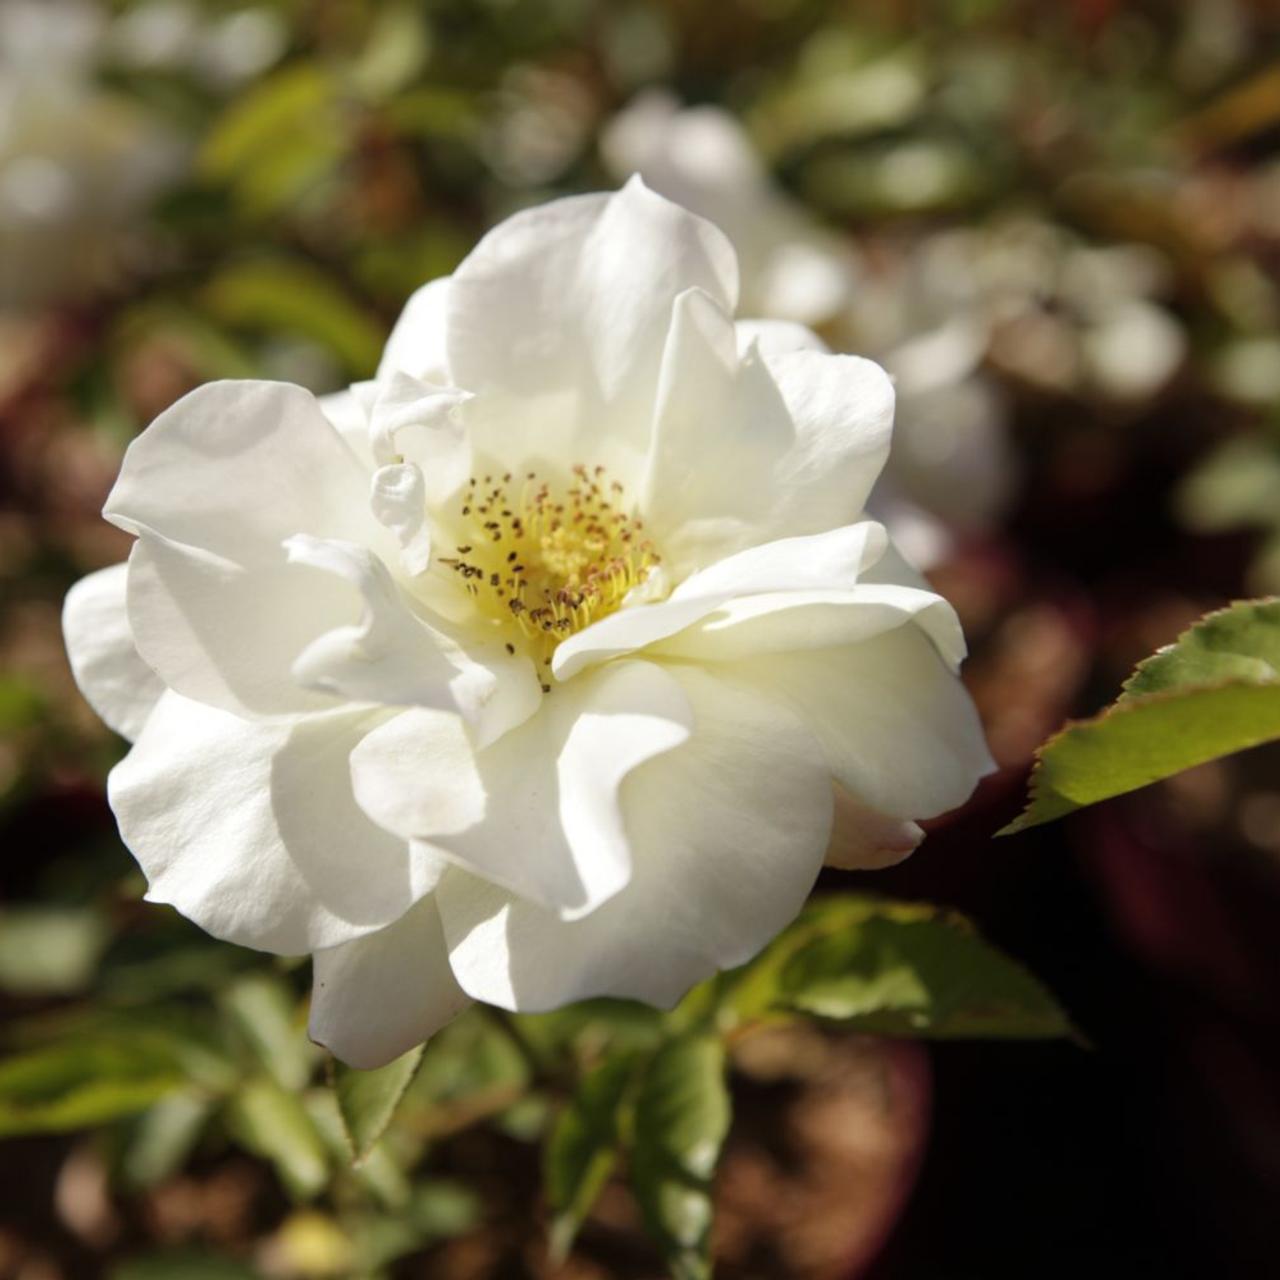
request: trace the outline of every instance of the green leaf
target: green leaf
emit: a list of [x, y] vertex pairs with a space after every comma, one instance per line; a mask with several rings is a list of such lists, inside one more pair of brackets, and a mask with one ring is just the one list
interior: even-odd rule
[[526, 1093], [530, 1078], [530, 1063], [498, 1016], [486, 1009], [473, 1006], [433, 1037], [426, 1047], [420, 1068], [406, 1092], [397, 1125], [426, 1138], [460, 1130], [479, 1120], [505, 1110]]
[[725, 1052], [719, 1038], [692, 1034], [673, 1040], [656, 1053], [641, 1081], [635, 1106], [632, 1181], [647, 1227], [660, 1245], [675, 1280], [701, 1280], [710, 1275], [709, 1240], [713, 1214], [711, 1181], [731, 1118], [731, 1104], [725, 1082]]
[[298, 1003], [287, 986], [279, 978], [269, 974], [253, 974], [235, 982], [221, 995], [222, 1005], [231, 1022], [249, 1045], [256, 1059], [284, 1090], [295, 1091], [302, 1089], [310, 1079], [319, 1052], [306, 1038], [302, 1024], [297, 1018]]
[[311, 1199], [323, 1190], [328, 1180], [328, 1162], [323, 1142], [298, 1094], [284, 1089], [273, 1080], [261, 1077], [243, 1085], [232, 1100], [228, 1115], [231, 1131], [248, 1150], [272, 1162], [286, 1188], [298, 1199]]
[[216, 1254], [182, 1251], [166, 1251], [126, 1260], [115, 1265], [110, 1273], [110, 1280], [260, 1280], [260, 1273], [248, 1265]]
[[558, 1116], [545, 1148], [543, 1166], [545, 1190], [553, 1216], [551, 1231], [551, 1255], [556, 1266], [564, 1261], [582, 1224], [615, 1167], [624, 1124], [622, 1113], [629, 1088], [636, 1076], [636, 1060], [630, 1056], [609, 1057], [584, 1076], [572, 1098]]
[[374, 1070], [357, 1070], [335, 1060], [332, 1069], [333, 1086], [340, 1115], [356, 1162], [363, 1161], [383, 1134], [422, 1060], [424, 1047], [419, 1046], [385, 1066]]
[[349, 1166], [349, 1175], [383, 1207], [398, 1212], [402, 1211], [410, 1199], [411, 1187], [401, 1165], [392, 1155], [387, 1143], [377, 1143], [362, 1162], [352, 1163], [351, 1141], [339, 1112], [336, 1096], [332, 1088], [308, 1090], [303, 1096], [306, 1110], [334, 1163], [337, 1167]]
[[384, 326], [324, 272], [308, 263], [281, 257], [265, 257], [233, 264], [218, 272], [202, 292], [203, 301], [217, 320], [226, 325], [270, 334], [283, 333], [300, 335], [314, 341], [338, 358], [354, 376], [368, 376], [376, 366], [385, 338]]
[[805, 918], [814, 933], [786, 958], [777, 977], [778, 1004], [840, 1022], [861, 1033], [934, 1038], [1042, 1038], [1068, 1035], [1071, 1025], [1051, 995], [1027, 971], [982, 939], [964, 917], [926, 905], [845, 897], [821, 901]]
[[181, 1071], [172, 1054], [149, 1038], [119, 1039], [105, 1037], [98, 1040], [77, 1039], [14, 1057], [0, 1065], [0, 1136], [63, 1131], [94, 1126], [142, 1111], [184, 1082]]
[[1139, 665], [1112, 707], [1092, 719], [1071, 723], [1040, 748], [1031, 780], [1031, 798], [1025, 811], [999, 834], [1012, 834], [1228, 754], [1280, 738], [1280, 601], [1240, 602], [1200, 620], [1176, 641]]
[[335, 174], [349, 150], [351, 122], [334, 75], [320, 66], [304, 63], [286, 67], [237, 97], [209, 132], [200, 157], [200, 168], [206, 177], [229, 185], [241, 207], [252, 216], [265, 217], [288, 208]]
[[1181, 691], [1187, 687], [1214, 684], [1231, 679], [1258, 683], [1280, 682], [1280, 600], [1241, 602], [1203, 617], [1173, 643], [1139, 664], [1125, 684], [1121, 702], [1146, 695]]

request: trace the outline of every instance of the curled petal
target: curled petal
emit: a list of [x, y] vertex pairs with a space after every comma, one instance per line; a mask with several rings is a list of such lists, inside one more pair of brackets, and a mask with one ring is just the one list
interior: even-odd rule
[[905, 625], [844, 647], [771, 655], [726, 665], [740, 678], [793, 706], [824, 747], [833, 776], [861, 803], [893, 818], [914, 819], [933, 817], [965, 802], [981, 778], [994, 769], [972, 700], [925, 634], [915, 625]]
[[866, 521], [817, 535], [779, 540], [739, 552], [682, 581], [667, 600], [639, 608], [623, 609], [567, 638], [557, 647], [553, 660], [553, 673], [563, 682], [586, 666], [641, 649], [678, 633], [737, 597], [797, 591], [849, 589], [855, 586], [861, 573], [878, 559], [888, 543], [882, 526]]
[[315, 952], [314, 977], [309, 1026], [310, 1037], [352, 1067], [365, 1070], [382, 1066], [425, 1041], [471, 1002], [452, 976], [434, 897], [427, 896], [392, 926], [350, 942]]
[[953, 609], [941, 596], [920, 588], [861, 582], [847, 590], [775, 593], [742, 597], [728, 602], [693, 625], [660, 644], [661, 653], [692, 661], [728, 661], [767, 654], [831, 648], [852, 644], [906, 624], [918, 625], [932, 640], [940, 656], [954, 672], [967, 653], [962, 629]]
[[599, 461], [617, 475], [628, 450], [636, 457], [646, 450], [659, 365], [673, 300], [688, 288], [702, 289], [729, 313], [736, 306], [737, 270], [733, 249], [718, 228], [658, 196], [634, 178], [621, 192], [564, 199], [518, 213], [491, 230], [453, 274], [448, 295], [448, 364], [453, 381], [483, 397], [474, 419], [487, 444], [555, 457], [564, 463]]
[[592, 912], [573, 921], [464, 872], [452, 869], [440, 881], [438, 899], [453, 971], [471, 996], [512, 1009], [535, 1011], [594, 996], [625, 996], [670, 1008], [691, 985], [717, 970], [746, 962], [798, 913], [820, 868], [831, 830], [832, 794], [827, 767], [817, 743], [793, 713], [749, 691], [688, 667], [674, 670], [691, 703], [696, 729], [686, 743], [645, 763], [629, 776], [623, 795], [623, 821], [632, 849], [633, 873], [627, 886]]
[[78, 581], [71, 589], [64, 604], [62, 624], [71, 668], [79, 689], [97, 714], [116, 732], [131, 741], [137, 738], [165, 687], [139, 654], [128, 621], [126, 606], [127, 565], [122, 563], [96, 572]]
[[243, 565], [281, 562], [281, 540], [295, 533], [368, 541], [378, 528], [367, 511], [367, 472], [309, 392], [282, 382], [215, 382], [194, 390], [161, 415], [130, 445], [103, 512], [110, 521], [135, 534], [149, 532], [173, 542], [205, 551]]
[[342, 712], [268, 724], [254, 723], [167, 692], [156, 706], [133, 750], [109, 775], [109, 798], [124, 840], [148, 877], [150, 901], [169, 903], [217, 938], [291, 955], [344, 942], [390, 924], [436, 884], [439, 860], [380, 829], [355, 805], [346, 765], [350, 751], [376, 721], [368, 712]]
[[373, 475], [371, 486], [371, 505], [375, 518], [394, 533], [401, 547], [401, 564], [407, 573], [414, 576], [424, 573], [430, 566], [431, 542], [427, 518], [425, 487], [421, 470], [415, 463], [383, 465]]
[[690, 290], [676, 299], [664, 347], [640, 507], [677, 576], [747, 547], [790, 536], [812, 534], [858, 520], [888, 453], [894, 406], [893, 384], [878, 365], [856, 357], [831, 355], [799, 340], [804, 330], [791, 330], [787, 341], [774, 328], [740, 354], [741, 335], [728, 312], [703, 292]]
[[915, 822], [882, 814], [861, 804], [842, 787], [836, 786], [834, 823], [831, 842], [826, 855], [826, 865], [847, 870], [878, 870], [897, 864], [914, 852], [924, 838], [924, 830]]
[[690, 708], [678, 683], [660, 668], [643, 662], [613, 665], [553, 691], [538, 714], [474, 756], [456, 718], [425, 711], [404, 713], [370, 734], [351, 757], [356, 796], [372, 818], [399, 835], [431, 841], [450, 860], [570, 919], [588, 912], [627, 885], [633, 866], [620, 806], [623, 783], [638, 767], [684, 742], [692, 727]]
[[481, 739], [489, 741], [529, 716], [538, 705], [540, 692], [534, 670], [528, 659], [507, 655], [497, 643], [483, 643], [467, 648], [414, 614], [381, 560], [366, 549], [346, 542], [317, 540], [302, 535], [286, 540], [291, 561], [322, 571], [355, 586], [363, 607], [358, 622], [338, 626], [313, 641], [295, 660], [292, 672], [300, 685], [349, 700], [401, 706], [422, 706], [457, 711], [474, 724]]
[[459, 410], [471, 396], [457, 389], [425, 383], [401, 373], [396, 373], [380, 385], [370, 412], [370, 437], [372, 450], [380, 465], [406, 460], [417, 463], [422, 469], [428, 493], [433, 501], [442, 499], [466, 481], [470, 465], [470, 453]]

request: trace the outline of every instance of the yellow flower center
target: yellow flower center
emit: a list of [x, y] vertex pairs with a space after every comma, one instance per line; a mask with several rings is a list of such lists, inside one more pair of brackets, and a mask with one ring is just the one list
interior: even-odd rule
[[644, 533], [642, 521], [627, 511], [622, 484], [607, 479], [603, 466], [590, 470], [580, 465], [574, 468], [572, 482], [559, 492], [532, 472], [517, 480], [512, 475], [471, 477], [460, 505], [456, 554], [439, 559], [461, 578], [482, 613], [511, 636], [507, 649], [524, 648], [535, 660], [546, 664], [559, 641], [618, 609], [629, 592], [643, 583], [661, 559]]

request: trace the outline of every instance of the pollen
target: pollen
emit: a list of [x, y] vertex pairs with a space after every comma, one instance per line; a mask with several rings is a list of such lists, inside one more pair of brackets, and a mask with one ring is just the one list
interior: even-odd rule
[[604, 468], [578, 465], [565, 485], [552, 487], [533, 471], [513, 480], [512, 475], [472, 477], [458, 502], [456, 553], [439, 561], [458, 577], [484, 616], [503, 632], [509, 652], [517, 645], [540, 663], [548, 663], [559, 641], [617, 610], [630, 591], [642, 584], [661, 561], [640, 520], [628, 509], [622, 484], [608, 478]]

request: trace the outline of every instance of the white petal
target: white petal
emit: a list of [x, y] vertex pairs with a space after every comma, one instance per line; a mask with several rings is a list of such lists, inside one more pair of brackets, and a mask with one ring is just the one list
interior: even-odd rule
[[390, 924], [435, 885], [439, 861], [426, 850], [415, 851], [371, 822], [354, 802], [348, 775], [348, 755], [375, 720], [366, 712], [345, 712], [265, 725], [244, 720], [166, 692], [133, 749], [109, 776], [109, 798], [123, 837], [149, 879], [148, 900], [169, 903], [213, 935], [244, 945], [291, 955], [338, 944]]
[[145, 534], [135, 543], [129, 562], [127, 599], [129, 623], [140, 654], [168, 688], [196, 700], [244, 715], [298, 714], [332, 707], [333, 696], [301, 688], [291, 672], [295, 659], [314, 639], [347, 621], [351, 612], [348, 587], [334, 579], [325, 580], [304, 567], [282, 563], [247, 567], [219, 556]]
[[808, 350], [826, 353], [830, 351], [826, 343], [810, 328], [794, 321], [770, 319], [738, 320], [735, 326], [738, 350], [740, 357], [746, 356], [753, 346], [764, 355], [776, 355], [799, 350]]
[[676, 578], [743, 548], [787, 536], [815, 533], [857, 520], [887, 455], [893, 410], [892, 386], [882, 369], [868, 361], [801, 348], [775, 354], [752, 347], [739, 359], [736, 331], [729, 315], [705, 294], [690, 291], [677, 299], [665, 345], [651, 442], [639, 506]]
[[674, 298], [689, 288], [703, 289], [730, 313], [736, 304], [737, 276], [733, 249], [717, 228], [649, 191], [635, 179], [618, 193], [562, 199], [520, 212], [493, 229], [454, 273], [449, 290], [447, 336], [450, 372], [456, 385], [483, 394], [489, 444], [509, 450], [617, 468], [616, 449], [645, 450], [662, 351]]
[[318, 397], [318, 404], [327, 419], [337, 430], [362, 465], [371, 470], [375, 465], [369, 441], [369, 414], [364, 402], [353, 388], [340, 391]]
[[405, 839], [439, 837], [465, 830], [483, 819], [487, 799], [475, 756], [475, 747], [460, 716], [441, 710], [411, 709], [395, 715], [366, 736], [352, 753], [350, 764], [353, 791], [358, 804], [379, 825]]
[[779, 593], [749, 596], [727, 602], [692, 626], [660, 643], [658, 653], [694, 661], [729, 661], [750, 656], [849, 645], [913, 621], [929, 635], [943, 660], [955, 671], [967, 652], [959, 620], [948, 602], [932, 592], [904, 586], [859, 583], [847, 590]]
[[429, 282], [421, 287], [410, 297], [391, 334], [377, 372], [378, 382], [384, 382], [398, 371], [419, 379], [443, 383], [448, 382], [445, 336], [446, 310], [450, 279], [444, 277]]
[[826, 865], [847, 870], [877, 870], [900, 863], [919, 846], [926, 833], [915, 822], [882, 814], [859, 803], [842, 787], [836, 786], [835, 817], [831, 841], [826, 854]]
[[88, 575], [72, 586], [65, 600], [62, 618], [63, 633], [73, 674], [83, 696], [111, 729], [131, 741], [137, 738], [165, 686], [139, 655], [129, 626], [126, 608], [127, 564], [121, 563]]
[[376, 519], [394, 533], [401, 547], [401, 564], [406, 573], [414, 577], [427, 571], [430, 564], [431, 542], [427, 519], [426, 498], [422, 472], [415, 463], [399, 463], [380, 467], [373, 475], [370, 496], [371, 508]]
[[371, 447], [380, 464], [406, 460], [417, 463], [423, 472], [425, 489], [431, 502], [441, 502], [466, 483], [471, 467], [471, 454], [459, 411], [470, 395], [456, 389], [426, 383], [397, 372], [380, 385], [370, 412]]
[[555, 650], [552, 669], [559, 680], [567, 680], [587, 665], [631, 652], [676, 634], [737, 597], [778, 592], [849, 589], [856, 585], [860, 574], [882, 554], [887, 542], [882, 526], [866, 521], [813, 536], [777, 540], [732, 555], [683, 581], [666, 601], [620, 610], [564, 640]]
[[309, 1036], [354, 1069], [371, 1069], [382, 1066], [426, 1040], [470, 1003], [450, 970], [435, 899], [429, 895], [391, 926], [351, 942], [317, 951], [314, 957], [312, 998], [309, 1025]]
[[353, 584], [363, 605], [359, 622], [338, 626], [315, 639], [297, 658], [291, 670], [300, 685], [348, 700], [403, 706], [417, 705], [461, 712], [473, 724], [483, 741], [491, 741], [534, 712], [541, 697], [536, 673], [529, 659], [509, 655], [497, 642], [478, 642], [465, 649], [453, 638], [414, 615], [382, 561], [364, 547], [332, 540], [324, 541], [302, 535], [286, 540], [290, 560]]
[[689, 667], [677, 672], [693, 707], [696, 729], [687, 743], [643, 765], [629, 777], [623, 791], [624, 823], [632, 847], [633, 875], [628, 886], [592, 913], [573, 922], [460, 871], [449, 871], [440, 882], [438, 899], [454, 973], [470, 995], [509, 1008], [541, 1011], [578, 999], [605, 995], [634, 998], [669, 1008], [695, 981], [748, 960], [798, 913], [820, 867], [831, 829], [832, 795], [827, 766], [816, 743], [793, 713]]
[[802, 533], [846, 523], [862, 513], [869, 493], [888, 456], [894, 409], [894, 388], [886, 372], [872, 361], [855, 356], [826, 354], [810, 350], [798, 350], [777, 355], [762, 353], [797, 431], [794, 444], [774, 474], [779, 487], [773, 519], [789, 532]]
[[368, 513], [367, 473], [310, 393], [290, 384], [246, 381], [212, 383], [193, 391], [160, 416], [130, 445], [103, 514], [133, 534], [148, 530], [170, 540], [214, 553], [241, 564], [282, 562], [281, 540], [295, 533], [365, 540], [379, 528]]
[[690, 710], [678, 684], [660, 668], [642, 662], [613, 665], [553, 691], [538, 714], [469, 760], [466, 741], [455, 718], [424, 712], [405, 713], [372, 732], [352, 755], [352, 773], [358, 800], [376, 821], [401, 835], [425, 839], [463, 867], [571, 918], [589, 911], [625, 886], [631, 874], [631, 855], [618, 803], [622, 781], [643, 763], [678, 746], [689, 736]]
[[833, 775], [861, 802], [885, 814], [908, 819], [927, 818], [956, 807], [968, 799], [979, 779], [994, 768], [973, 703], [957, 677], [948, 669], [925, 634], [910, 623], [852, 645], [748, 659], [730, 667], [765, 693], [788, 700], [824, 745]]

